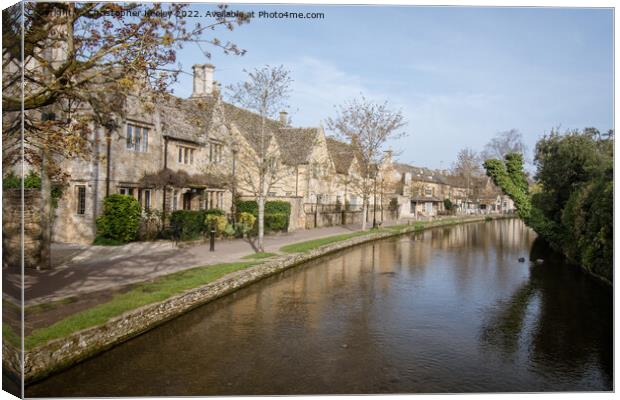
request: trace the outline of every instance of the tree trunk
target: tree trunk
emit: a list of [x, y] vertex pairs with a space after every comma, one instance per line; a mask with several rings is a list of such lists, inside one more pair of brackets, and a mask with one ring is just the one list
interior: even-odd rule
[[265, 198], [263, 194], [261, 193], [258, 198], [258, 240], [257, 247], [260, 253], [264, 251], [263, 238], [264, 240], [264, 218]]
[[49, 163], [49, 156], [44, 149], [42, 153], [41, 176], [41, 213], [40, 218], [41, 238], [41, 253], [39, 269], [47, 269], [51, 268], [51, 250], [52, 228], [53, 215], [52, 198], [52, 187], [48, 169]]
[[367, 196], [364, 196], [363, 200], [362, 217], [362, 230], [366, 230], [367, 224], [367, 214], [368, 204], [368, 200]]

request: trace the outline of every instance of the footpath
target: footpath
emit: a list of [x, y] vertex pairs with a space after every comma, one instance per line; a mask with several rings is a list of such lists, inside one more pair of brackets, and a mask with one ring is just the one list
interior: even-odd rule
[[[214, 252], [209, 251], [208, 241], [174, 243], [170, 241], [136, 242], [120, 246], [105, 246], [62, 244], [52, 244], [52, 268], [47, 270], [26, 269], [24, 278], [25, 306], [47, 303], [86, 294], [91, 294], [106, 290], [116, 290], [123, 286], [151, 280], [157, 277], [200, 266], [224, 263], [244, 261], [243, 257], [249, 256], [255, 252], [250, 241], [244, 239], [216, 240]], [[264, 243], [265, 251], [278, 254], [281, 247], [290, 244], [341, 234], [359, 231], [361, 226], [349, 225], [329, 227], [271, 235], [266, 235]], [[17, 301], [21, 297], [19, 288], [21, 283], [18, 275], [5, 274], [4, 292]]]

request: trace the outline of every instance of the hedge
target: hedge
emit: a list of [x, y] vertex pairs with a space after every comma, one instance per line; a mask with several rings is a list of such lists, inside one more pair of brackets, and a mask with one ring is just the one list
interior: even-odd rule
[[[290, 215], [291, 210], [291, 206], [289, 202], [285, 201], [265, 201], [265, 214], [284, 213]], [[258, 206], [256, 201], [251, 200], [249, 201], [238, 201], [236, 209], [238, 213], [247, 212], [257, 216], [258, 210]]]
[[[289, 202], [285, 201], [265, 201], [265, 214], [264, 223], [266, 232], [279, 231], [286, 231], [288, 228], [289, 218], [291, 210], [291, 206]], [[251, 200], [249, 201], [238, 201], [236, 207], [237, 213], [241, 214], [243, 212], [251, 214], [257, 217], [258, 213], [258, 206], [256, 201]], [[257, 233], [257, 222], [252, 231], [253, 235]]]
[[197, 239], [207, 234], [209, 227], [206, 221], [207, 215], [224, 216], [225, 212], [219, 209], [210, 209], [208, 210], [178, 210], [171, 213], [170, 220], [170, 228], [175, 239], [183, 241]]
[[140, 225], [141, 215], [141, 207], [138, 201], [131, 196], [116, 194], [105, 197], [103, 206], [104, 208], [102, 215], [96, 219], [97, 235], [96, 242], [109, 242], [124, 243], [136, 240]]

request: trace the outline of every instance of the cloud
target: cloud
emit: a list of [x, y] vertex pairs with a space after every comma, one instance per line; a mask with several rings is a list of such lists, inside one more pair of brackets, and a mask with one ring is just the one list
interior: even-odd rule
[[294, 81], [290, 100], [291, 108], [290, 112], [294, 125], [316, 126], [320, 121], [324, 121], [328, 117], [334, 115], [334, 106], [359, 95], [362, 93], [370, 97], [370, 90], [363, 84], [361, 76], [347, 73], [328, 62], [309, 57], [303, 57], [293, 62], [283, 63], [291, 70]]

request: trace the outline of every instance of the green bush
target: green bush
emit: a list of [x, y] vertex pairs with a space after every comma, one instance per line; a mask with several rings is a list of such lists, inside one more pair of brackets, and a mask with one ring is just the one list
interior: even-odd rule
[[255, 225], [256, 218], [253, 214], [246, 212], [241, 212], [237, 218], [237, 228], [242, 236], [251, 233]]
[[236, 232], [236, 231], [233, 225], [228, 223], [226, 225], [223, 233], [225, 237], [227, 237], [231, 238], [235, 236]]
[[[39, 175], [33, 170], [32, 169], [24, 179], [24, 189], [41, 189], [41, 180]], [[21, 189], [21, 179], [12, 171], [3, 178], [3, 189]], [[58, 205], [58, 201], [62, 195], [62, 185], [53, 182], [52, 187], [52, 204], [55, 209]]]
[[[265, 214], [279, 213], [283, 213], [290, 214], [291, 206], [289, 202], [285, 201], [265, 201]], [[256, 201], [252, 200], [248, 201], [238, 201], [236, 207], [237, 213], [245, 212], [250, 213], [254, 215], [258, 215], [258, 206]]]
[[226, 214], [223, 210], [215, 208], [211, 209], [207, 209], [205, 212], [206, 215], [212, 215], [225, 216]]
[[224, 210], [219, 209], [210, 209], [206, 210], [178, 210], [171, 213], [170, 218], [170, 233], [173, 239], [184, 241], [198, 239], [208, 234], [209, 230], [209, 223], [213, 218], [218, 217], [217, 221], [224, 220], [224, 225], [220, 222], [218, 223], [221, 229], [216, 229], [220, 235], [223, 231], [225, 226], [226, 219]]
[[141, 207], [137, 200], [131, 196], [117, 194], [113, 194], [104, 199], [104, 207], [103, 214], [97, 218], [96, 222], [97, 228], [97, 236], [100, 240], [109, 239], [123, 243], [129, 242], [136, 239], [140, 225], [141, 217]]
[[276, 231], [286, 231], [288, 228], [289, 214], [281, 213], [272, 213], [268, 214], [265, 214], [265, 219], [264, 221], [265, 225], [265, 229], [267, 232]]
[[199, 238], [206, 234], [207, 226], [205, 223], [206, 214], [206, 210], [179, 210], [172, 212], [170, 218], [170, 228], [173, 238], [181, 241], [198, 239]]
[[[265, 215], [264, 220], [266, 232], [281, 231], [286, 231], [288, 228], [288, 222], [291, 210], [291, 206], [289, 202], [285, 201], [267, 201], [265, 204]], [[236, 209], [239, 214], [244, 213], [249, 213], [256, 217], [258, 216], [258, 206], [256, 201], [250, 200], [252, 201], [238, 201]], [[257, 234], [258, 224], [254, 225], [252, 230], [253, 234]]]
[[227, 224], [227, 220], [225, 216], [221, 215], [211, 214], [206, 214], [205, 221], [206, 227], [210, 232], [211, 226], [215, 227], [216, 235], [221, 236], [225, 233], [225, 231]]
[[256, 216], [258, 212], [258, 206], [256, 201], [250, 200], [252, 201], [238, 201], [236, 205], [236, 210], [237, 214], [246, 213], [248, 213]]
[[10, 173], [3, 177], [2, 185], [3, 183], [3, 189], [16, 189], [21, 188], [21, 181], [19, 177], [11, 171]]
[[290, 215], [291, 210], [291, 206], [289, 202], [285, 201], [267, 201], [265, 204], [265, 214], [274, 214], [278, 213]]

